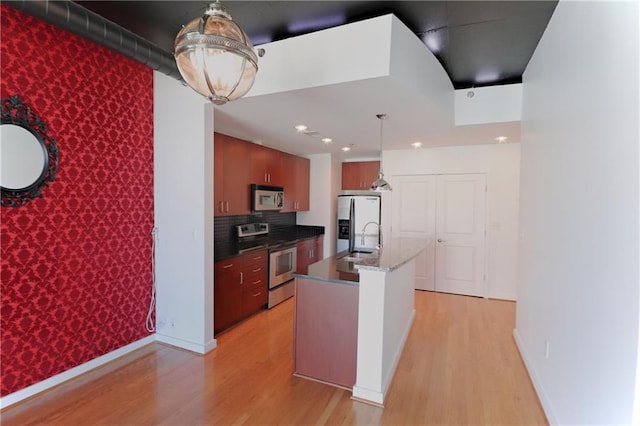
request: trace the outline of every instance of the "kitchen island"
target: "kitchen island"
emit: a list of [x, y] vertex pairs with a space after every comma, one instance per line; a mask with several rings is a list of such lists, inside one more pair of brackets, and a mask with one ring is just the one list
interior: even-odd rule
[[342, 252], [314, 264], [296, 274], [296, 298], [294, 343], [295, 375], [316, 380], [352, 390], [353, 398], [378, 405], [382, 405], [410, 330], [415, 313], [414, 304], [414, 281], [415, 259], [431, 242], [430, 240], [399, 238], [390, 240], [381, 250], [368, 254]]

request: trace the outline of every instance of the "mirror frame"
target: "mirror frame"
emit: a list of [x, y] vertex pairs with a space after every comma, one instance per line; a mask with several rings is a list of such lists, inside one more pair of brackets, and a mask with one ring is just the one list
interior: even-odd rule
[[6, 207], [20, 207], [35, 198], [42, 197], [42, 191], [50, 182], [54, 181], [59, 165], [59, 151], [56, 139], [48, 135], [47, 126], [17, 94], [1, 100], [1, 118], [0, 125], [10, 124], [19, 126], [27, 130], [35, 137], [42, 147], [45, 154], [43, 172], [31, 184], [22, 188], [7, 188], [0, 186], [0, 205]]

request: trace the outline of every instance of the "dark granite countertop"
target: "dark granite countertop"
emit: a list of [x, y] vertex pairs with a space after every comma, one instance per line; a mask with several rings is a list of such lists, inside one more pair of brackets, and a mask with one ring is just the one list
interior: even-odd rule
[[311, 265], [305, 270], [298, 270], [294, 277], [307, 278], [321, 281], [354, 285], [359, 285], [360, 279], [359, 270], [367, 270], [387, 272], [392, 272], [417, 256], [428, 246], [432, 244], [432, 239], [392, 238], [383, 248], [354, 261], [347, 260], [350, 256], [347, 251], [336, 254]]
[[351, 285], [359, 285], [359, 275], [354, 262], [348, 262], [339, 259], [348, 253], [342, 252], [310, 265], [305, 270], [299, 270], [294, 273], [294, 277], [314, 279], [322, 281], [333, 282]]
[[263, 249], [278, 245], [295, 244], [300, 241], [317, 237], [324, 234], [324, 226], [313, 226], [295, 225], [293, 226], [283, 226], [273, 227], [268, 236], [261, 236], [251, 239], [245, 239], [241, 244], [236, 241], [228, 242], [216, 242], [214, 245], [214, 260], [215, 262], [233, 257], [255, 250]]

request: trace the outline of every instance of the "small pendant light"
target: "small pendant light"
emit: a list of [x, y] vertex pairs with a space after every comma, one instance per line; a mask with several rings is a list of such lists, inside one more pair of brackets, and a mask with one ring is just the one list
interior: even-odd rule
[[384, 178], [382, 166], [382, 161], [383, 139], [383, 120], [388, 116], [385, 114], [377, 114], [376, 116], [380, 121], [380, 167], [378, 179], [372, 183], [371, 189], [375, 191], [391, 191], [392, 189], [390, 185]]

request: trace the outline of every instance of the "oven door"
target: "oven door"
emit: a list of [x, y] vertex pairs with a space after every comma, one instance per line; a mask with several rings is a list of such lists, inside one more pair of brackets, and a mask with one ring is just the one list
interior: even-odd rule
[[295, 246], [287, 248], [279, 249], [270, 253], [269, 272], [270, 276], [269, 281], [269, 288], [272, 289], [292, 279], [292, 275], [296, 268], [296, 260], [297, 262], [296, 254], [297, 250]]

